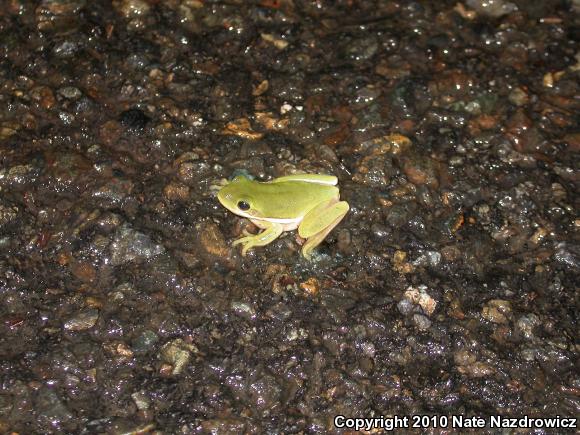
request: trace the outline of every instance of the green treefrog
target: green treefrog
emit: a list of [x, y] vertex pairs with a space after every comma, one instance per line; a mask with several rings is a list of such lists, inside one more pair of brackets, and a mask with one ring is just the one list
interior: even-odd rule
[[307, 260], [311, 259], [313, 249], [318, 246], [336, 225], [342, 220], [349, 210], [349, 203], [339, 200], [339, 190], [336, 186], [338, 181], [335, 176], [315, 174], [301, 174], [281, 177], [268, 182], [258, 182], [239, 175], [221, 188], [216, 196], [222, 205], [235, 214], [247, 218], [263, 231], [254, 235], [244, 230], [244, 236], [234, 241], [233, 245], [242, 244], [242, 255], [246, 255], [247, 251], [257, 246], [264, 246], [272, 242], [284, 232], [298, 229], [299, 236], [306, 240], [302, 248], [302, 254]]

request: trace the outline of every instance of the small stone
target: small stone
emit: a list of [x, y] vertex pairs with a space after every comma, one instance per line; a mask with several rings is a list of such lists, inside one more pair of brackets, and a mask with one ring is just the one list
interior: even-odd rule
[[495, 372], [495, 370], [492, 366], [485, 362], [477, 361], [472, 364], [460, 367], [459, 370], [461, 373], [465, 374], [470, 377], [475, 378], [480, 378], [489, 376]]
[[94, 326], [98, 319], [99, 315], [99, 311], [95, 309], [91, 309], [84, 311], [80, 312], [66, 322], [65, 321], [64, 327], [66, 330], [73, 331], [80, 331], [88, 329]]
[[[69, 30], [76, 17], [80, 15], [79, 11], [87, 5], [85, 0], [78, 1], [70, 0], [44, 0], [39, 2], [39, 4], [35, 11], [35, 16], [38, 29], [42, 31]], [[17, 2], [7, 2], [14, 6]]]
[[455, 352], [454, 357], [454, 361], [456, 365], [461, 366], [465, 366], [470, 365], [476, 362], [477, 358], [475, 354], [466, 349], [462, 349]]
[[140, 391], [133, 393], [131, 396], [135, 404], [139, 410], [146, 410], [150, 408], [151, 402], [150, 398], [148, 397], [144, 391]]
[[461, 256], [461, 252], [458, 247], [451, 245], [447, 246], [446, 246], [441, 249], [441, 253], [443, 257], [444, 260], [450, 262], [456, 261]]
[[439, 184], [436, 174], [436, 165], [434, 161], [427, 157], [416, 157], [403, 160], [403, 171], [410, 182], [416, 185], [428, 185], [432, 187], [437, 188]]
[[541, 243], [549, 233], [545, 228], [541, 227], [539, 227], [536, 231], [529, 239], [530, 243], [537, 245]]
[[482, 15], [491, 16], [489, 17], [497, 18], [510, 13], [518, 10], [516, 4], [503, 0], [466, 0], [466, 5]]
[[230, 305], [234, 313], [239, 316], [248, 320], [255, 320], [256, 316], [256, 312], [253, 306], [247, 303], [243, 302], [236, 301], [232, 301]]
[[286, 336], [286, 340], [288, 341], [303, 340], [307, 338], [308, 338], [308, 332], [303, 328], [292, 328], [287, 332]]
[[0, 185], [23, 185], [27, 183], [31, 182], [35, 180], [38, 173], [37, 169], [34, 165], [30, 164], [26, 164], [24, 165], [16, 165], [9, 168], [0, 169]]
[[165, 250], [162, 245], [154, 244], [150, 237], [127, 226], [122, 226], [117, 232], [114, 240], [110, 247], [111, 255], [111, 263], [114, 265], [119, 265], [138, 260], [145, 260], [163, 253]]
[[167, 199], [175, 201], [184, 201], [188, 199], [189, 195], [189, 187], [183, 184], [179, 183], [170, 183], [164, 187], [164, 195]]
[[436, 251], [427, 251], [421, 255], [415, 260], [411, 263], [415, 266], [429, 266], [433, 267], [437, 266], [440, 262], [442, 257], [440, 253]]
[[75, 261], [69, 264], [69, 268], [74, 277], [83, 282], [88, 283], [93, 282], [96, 278], [97, 272], [93, 265], [88, 262], [83, 262]]
[[486, 303], [482, 310], [482, 315], [485, 319], [490, 321], [494, 323], [503, 324], [508, 323], [512, 315], [512, 310], [510, 301], [505, 300], [495, 299]]
[[411, 314], [413, 312], [414, 306], [412, 302], [408, 299], [404, 298], [398, 302], [397, 307], [397, 308], [402, 315], [407, 316]]
[[7, 206], [3, 204], [0, 203], [0, 227], [1, 227], [14, 220], [18, 215], [18, 208], [14, 206]]
[[254, 96], [259, 96], [263, 94], [267, 91], [269, 87], [269, 83], [268, 80], [264, 80], [253, 89], [252, 94]]
[[376, 349], [375, 345], [371, 342], [365, 342], [361, 344], [360, 348], [364, 355], [365, 355], [373, 359], [376, 353]]
[[270, 112], [256, 112], [255, 117], [256, 121], [262, 125], [262, 126], [268, 130], [274, 130], [276, 131], [283, 130], [288, 127], [290, 120], [287, 118], [283, 118], [281, 119], [276, 117]]
[[76, 40], [64, 40], [53, 47], [52, 52], [56, 57], [63, 58], [71, 58], [77, 54], [81, 47], [80, 41]]
[[[37, 394], [34, 403], [34, 411], [40, 423], [46, 428], [50, 427], [54, 429], [57, 429], [66, 423], [74, 419], [74, 415], [68, 408], [63, 400], [59, 396], [55, 390], [49, 389], [43, 386]], [[55, 432], [54, 430], [46, 431], [47, 432]]]
[[209, 222], [203, 222], [196, 226], [197, 233], [199, 236], [199, 241], [204, 251], [208, 254], [215, 257], [225, 258], [229, 256], [229, 250], [224, 237], [219, 228], [216, 224]]
[[457, 366], [458, 371], [463, 374], [473, 378], [479, 378], [488, 376], [494, 373], [495, 369], [489, 364], [485, 362], [477, 360], [477, 356], [472, 352], [466, 349], [461, 349], [454, 353], [454, 361]]
[[253, 140], [257, 140], [263, 138], [263, 133], [253, 131], [250, 124], [249, 120], [246, 118], [242, 118], [228, 123], [222, 133], [228, 135], [235, 135], [245, 139]]
[[319, 281], [314, 277], [310, 277], [299, 285], [301, 289], [311, 296], [312, 296], [316, 295], [319, 291], [320, 285]]
[[192, 344], [187, 343], [180, 339], [176, 339], [166, 344], [160, 349], [159, 357], [164, 363], [171, 366], [171, 374], [176, 375], [180, 374], [190, 361], [192, 352], [198, 353], [197, 348]]
[[64, 98], [71, 100], [75, 100], [81, 97], [82, 96], [82, 92], [77, 88], [72, 86], [69, 86], [61, 88], [57, 91], [58, 94]]
[[429, 316], [435, 311], [437, 305], [437, 301], [432, 298], [427, 292], [427, 287], [422, 285], [416, 288], [410, 287], [405, 291], [404, 297], [409, 300], [414, 304], [418, 304], [422, 308], [423, 312]]
[[247, 428], [247, 424], [246, 420], [242, 418], [226, 417], [219, 418], [203, 420], [199, 423], [203, 433], [217, 434], [222, 433], [244, 433]]
[[556, 245], [556, 251], [553, 257], [555, 261], [566, 268], [570, 270], [576, 270], [580, 269], [580, 250], [575, 245], [564, 242], [561, 242]]
[[386, 226], [384, 224], [375, 222], [371, 226], [371, 233], [374, 239], [378, 241], [380, 241], [384, 240], [392, 234], [392, 231]]
[[406, 261], [407, 257], [407, 253], [405, 251], [397, 250], [393, 256], [393, 266], [396, 271], [402, 274], [406, 274], [412, 272], [414, 268], [410, 263]]
[[3, 122], [0, 126], [0, 140], [3, 140], [8, 138], [16, 134], [22, 127], [23, 126], [17, 123], [8, 121], [9, 122]]
[[140, 17], [144, 15], [148, 14], [151, 8], [150, 4], [144, 0], [117, 0], [113, 2], [114, 7], [126, 18], [131, 19]]
[[419, 314], [415, 314], [413, 317], [413, 320], [418, 329], [422, 330], [426, 330], [429, 329], [432, 323], [430, 319], [423, 315]]
[[344, 228], [338, 232], [337, 237], [337, 246], [340, 252], [345, 253], [349, 252], [349, 248], [350, 248], [352, 242], [352, 238], [351, 233], [348, 229]]
[[525, 105], [529, 103], [529, 96], [525, 90], [520, 87], [515, 87], [510, 93], [508, 97], [509, 101], [513, 104], [519, 107]]
[[261, 38], [265, 41], [274, 45], [277, 49], [282, 50], [286, 48], [288, 46], [289, 42], [283, 39], [282, 39], [270, 34], [262, 33]]
[[150, 330], [144, 330], [132, 343], [132, 350], [135, 352], [146, 352], [152, 349], [154, 345], [158, 342], [159, 338], [156, 333]]
[[125, 179], [116, 178], [110, 180], [99, 188], [94, 190], [92, 193], [93, 198], [97, 199], [102, 207], [111, 208], [121, 205], [128, 196], [132, 193], [134, 186], [133, 182]]
[[46, 109], [51, 109], [55, 105], [56, 101], [53, 91], [49, 87], [45, 86], [40, 86], [31, 90], [30, 96], [34, 101], [38, 103], [41, 108]]
[[379, 47], [378, 42], [376, 38], [372, 36], [367, 36], [369, 37], [354, 39], [346, 46], [345, 53], [348, 58], [357, 62], [362, 62], [368, 60], [373, 57], [376, 53]]
[[449, 164], [450, 166], [455, 167], [462, 166], [464, 163], [464, 158], [461, 156], [452, 156], [449, 160]]
[[536, 349], [532, 348], [525, 348], [520, 351], [520, 355], [523, 360], [529, 362], [535, 361], [537, 357], [538, 352]]
[[541, 324], [540, 318], [535, 314], [531, 313], [521, 317], [517, 320], [516, 325], [517, 330], [528, 340], [534, 339], [533, 329]]

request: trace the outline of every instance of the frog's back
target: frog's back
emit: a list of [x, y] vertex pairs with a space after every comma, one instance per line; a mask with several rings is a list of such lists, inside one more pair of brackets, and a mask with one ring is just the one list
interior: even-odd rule
[[298, 216], [302, 216], [319, 203], [327, 200], [339, 198], [339, 190], [336, 186], [299, 181], [291, 181], [293, 182], [275, 183], [260, 183], [257, 190], [260, 206], [267, 213], [269, 217], [283, 219], [292, 219]]

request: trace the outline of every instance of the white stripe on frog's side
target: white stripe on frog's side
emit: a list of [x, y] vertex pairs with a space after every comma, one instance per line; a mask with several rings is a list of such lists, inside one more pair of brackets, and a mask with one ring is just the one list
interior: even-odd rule
[[329, 185], [337, 185], [338, 181], [338, 178], [334, 176], [321, 174], [294, 174], [291, 175], [279, 177], [263, 184], [274, 184], [288, 182], [302, 182], [314, 184]]
[[292, 219], [270, 218], [255, 218], [249, 217], [250, 221], [259, 228], [266, 229], [273, 225], [277, 226], [281, 226], [283, 231], [290, 231], [294, 230], [299, 227], [302, 221], [302, 217]]
[[290, 219], [290, 218], [285, 219], [283, 218], [261, 218], [245, 214], [241, 215], [243, 214], [237, 213], [241, 216], [249, 219], [253, 221], [263, 221], [284, 224], [291, 224], [300, 222], [302, 219], [302, 217]]

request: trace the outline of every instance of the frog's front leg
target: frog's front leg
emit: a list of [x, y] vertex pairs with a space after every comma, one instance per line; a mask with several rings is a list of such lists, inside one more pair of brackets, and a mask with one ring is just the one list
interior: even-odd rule
[[209, 191], [214, 194], [217, 194], [217, 192], [230, 183], [227, 179], [223, 178], [222, 179], [216, 180], [216, 182], [215, 183], [210, 185], [209, 187]]
[[298, 229], [298, 234], [303, 238], [308, 239], [302, 248], [302, 255], [308, 260], [310, 260], [313, 249], [317, 247], [332, 230], [344, 217], [349, 210], [349, 206], [347, 202], [334, 199], [321, 203], [306, 214]]
[[272, 242], [281, 235], [283, 231], [283, 227], [281, 224], [262, 221], [259, 225], [265, 230], [255, 235], [250, 235], [246, 232], [244, 232], [245, 236], [237, 239], [233, 242], [233, 246], [240, 244], [242, 244], [242, 256], [245, 256], [248, 250], [256, 246], [264, 246]]

